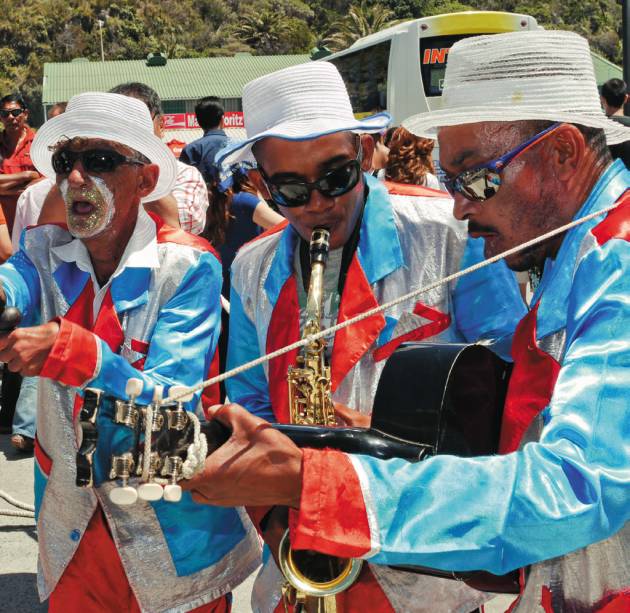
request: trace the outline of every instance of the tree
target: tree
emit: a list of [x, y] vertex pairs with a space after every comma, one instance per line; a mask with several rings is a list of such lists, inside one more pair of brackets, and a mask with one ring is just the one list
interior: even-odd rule
[[392, 10], [381, 4], [370, 5], [363, 0], [358, 4], [354, 4], [350, 6], [347, 16], [340, 19], [332, 24], [330, 33], [324, 42], [332, 50], [340, 50], [348, 47], [357, 40], [363, 37], [394, 25], [398, 21], [393, 19], [394, 15]]
[[234, 35], [243, 42], [262, 54], [307, 53], [314, 42], [314, 36], [304, 19], [312, 16], [312, 11], [304, 4], [295, 0], [277, 0], [273, 2], [266, 2], [250, 6], [240, 18], [233, 28]]

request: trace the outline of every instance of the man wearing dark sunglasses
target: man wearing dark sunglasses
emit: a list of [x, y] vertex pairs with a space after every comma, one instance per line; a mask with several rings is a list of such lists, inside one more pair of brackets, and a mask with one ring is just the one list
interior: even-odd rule
[[[375, 141], [366, 132], [382, 131], [390, 121], [386, 113], [358, 120], [353, 115], [344, 83], [333, 64], [320, 62], [285, 69], [246, 85], [243, 100], [248, 139], [220, 152], [217, 161], [254, 157], [258, 167], [250, 176], [261, 193], [288, 221], [242, 248], [232, 265], [232, 281], [228, 368], [235, 367], [301, 338], [310, 269], [309, 242], [314, 228], [325, 227], [330, 231], [330, 250], [324, 278], [324, 311], [321, 323], [322, 329], [459, 269], [465, 246], [465, 228], [451, 217], [451, 200], [444, 194], [423, 198], [388, 193], [384, 185], [370, 174]], [[339, 420], [353, 426], [369, 424], [376, 385], [387, 358], [404, 339], [444, 342], [499, 335], [511, 330], [524, 306], [505, 268], [483, 272], [475, 281], [492, 300], [478, 300], [478, 308], [456, 311], [457, 303], [474, 302], [474, 284], [442, 288], [421, 297], [417, 303], [404, 305], [338, 332], [326, 347], [332, 371], [332, 390]], [[357, 588], [342, 597], [351, 610], [390, 610], [394, 603], [407, 610], [429, 610], [429, 594], [444, 588], [442, 580], [418, 576], [401, 578], [395, 570], [369, 568]], [[227, 380], [227, 395], [255, 414], [274, 421], [288, 420], [287, 370], [293, 359], [289, 354], [271, 362], [267, 371], [261, 368]], [[452, 583], [444, 600], [453, 609], [471, 611], [488, 598], [484, 593]], [[258, 610], [272, 610], [280, 595], [267, 584], [278, 573], [271, 555], [255, 592]], [[256, 514], [274, 554], [281, 529], [276, 512]], [[393, 595], [391, 585], [401, 582], [399, 594]], [[424, 595], [425, 608], [417, 608]]]
[[[98, 417], [98, 444], [94, 459], [94, 487], [82, 488], [75, 486], [77, 440], [74, 427], [82, 402], [82, 389], [89, 384], [110, 396], [125, 397], [129, 377], [142, 381], [141, 402], [149, 402], [154, 394], [178, 381], [193, 384], [206, 377], [215, 352], [220, 329], [221, 266], [210, 245], [203, 240], [165, 225], [161, 219], [146, 212], [141, 204], [170, 193], [177, 175], [176, 158], [154, 133], [152, 119], [143, 101], [113, 93], [86, 93], [71, 98], [65, 113], [47, 122], [38, 132], [31, 149], [34, 162], [44, 176], [54, 176], [64, 201], [66, 224], [42, 224], [23, 231], [19, 252], [0, 268], [0, 299], [3, 306], [17, 307], [22, 315], [21, 327], [0, 335], [0, 358], [14, 372], [39, 377], [36, 449], [36, 513], [38, 518], [41, 600], [47, 599], [52, 613], [70, 610], [127, 611], [187, 611], [224, 613], [230, 608], [227, 593], [257, 566], [260, 552], [257, 536], [236, 510], [215, 509], [195, 504], [187, 494], [180, 502], [152, 505], [144, 498], [129, 506], [117, 506], [109, 494], [113, 484], [107, 482], [113, 454], [125, 453], [133, 443], [130, 429], [114, 424], [108, 400]], [[200, 397], [196, 396], [188, 407], [194, 410]]]
[[[40, 178], [30, 158], [30, 152], [31, 144], [35, 134], [28, 124], [28, 118], [29, 114], [24, 100], [20, 94], [9, 94], [0, 99], [0, 121], [4, 129], [0, 134], [0, 204], [2, 208], [2, 223], [6, 218], [6, 225], [4, 230], [12, 228], [17, 200], [29, 183]], [[4, 261], [11, 254], [4, 232], [0, 231], [0, 260]]]
[[[205, 226], [206, 212], [209, 203], [207, 187], [200, 172], [195, 168], [177, 160], [178, 171], [175, 184], [171, 193], [153, 202], [142, 203], [146, 210], [156, 214], [168, 225], [181, 228], [194, 234], [200, 234]], [[160, 98], [155, 90], [145, 84], [137, 82], [130, 82], [116, 85], [110, 92], [137, 98], [145, 103], [152, 117], [155, 135], [162, 139], [164, 122]], [[62, 200], [57, 190], [52, 190], [46, 199], [39, 217], [38, 223], [53, 223], [64, 219], [65, 214]]]
[[[448, 56], [442, 109], [410, 118], [405, 127], [421, 136], [438, 137], [441, 165], [454, 198], [454, 216], [467, 222], [470, 235], [482, 239], [487, 258], [537, 237], [543, 242], [507, 257], [510, 269], [543, 271], [528, 311], [515, 332], [512, 348], [514, 363], [502, 421], [499, 455], [472, 458], [438, 455], [413, 465], [401, 460], [384, 461], [327, 450], [301, 450], [237, 406], [219, 408], [218, 416], [234, 433], [229, 442], [206, 462], [204, 480], [191, 483], [210, 504], [290, 504], [292, 546], [340, 557], [362, 556], [377, 564], [416, 565], [451, 571], [482, 569], [499, 575], [521, 568], [521, 594], [509, 610], [524, 613], [543, 611], [617, 612], [630, 610], [630, 358], [630, 172], [620, 160], [612, 161], [607, 145], [630, 140], [630, 131], [602, 114], [588, 42], [572, 32], [538, 30], [468, 38], [453, 44]], [[572, 221], [581, 222], [563, 234], [545, 240], [546, 234]], [[440, 594], [432, 604], [435, 611], [447, 611]], [[278, 470], [271, 469], [271, 453]], [[238, 489], [230, 486], [238, 477]]]

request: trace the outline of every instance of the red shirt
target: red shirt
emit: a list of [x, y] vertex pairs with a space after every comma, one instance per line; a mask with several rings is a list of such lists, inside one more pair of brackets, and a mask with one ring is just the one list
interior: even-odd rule
[[30, 157], [30, 151], [32, 142], [35, 135], [34, 130], [27, 128], [26, 137], [19, 141], [16, 148], [13, 152], [8, 152], [3, 138], [4, 134], [0, 135], [0, 173], [5, 174], [12, 174], [25, 171], [32, 171], [36, 170]]
[[[0, 174], [12, 174], [20, 172], [36, 170], [30, 157], [30, 152], [31, 146], [35, 133], [31, 128], [27, 128], [26, 136], [19, 141], [16, 148], [13, 152], [8, 152], [7, 147], [3, 138], [4, 134], [0, 134]], [[5, 217], [10, 232], [12, 228], [18, 196], [12, 195], [2, 195], [0, 198], [0, 204], [5, 215], [0, 212], [1, 217]], [[0, 219], [0, 224], [5, 222], [5, 219]]]

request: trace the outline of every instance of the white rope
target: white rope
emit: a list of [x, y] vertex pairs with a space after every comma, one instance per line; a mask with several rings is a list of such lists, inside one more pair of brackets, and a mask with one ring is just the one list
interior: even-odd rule
[[442, 278], [430, 284], [412, 291], [384, 304], [364, 312], [352, 318], [321, 331], [316, 334], [305, 337], [298, 341], [202, 382], [166, 399], [166, 401], [175, 401], [191, 393], [195, 393], [210, 386], [235, 376], [287, 353], [311, 343], [321, 338], [334, 335], [338, 331], [384, 311], [443, 285], [451, 282], [519, 252], [529, 248], [615, 209], [618, 203], [615, 204], [568, 223], [544, 234], [467, 268]]
[[34, 512], [34, 505], [33, 505], [19, 501], [7, 493], [0, 489], [0, 497], [13, 506], [24, 510]]
[[208, 448], [206, 436], [201, 433], [200, 421], [194, 413], [186, 412], [194, 427], [193, 443], [187, 448], [187, 457], [182, 466], [182, 477], [185, 479], [191, 479], [194, 475], [202, 470], [204, 466]]
[[34, 518], [34, 505], [28, 504], [20, 501], [14, 498], [3, 490], [0, 490], [0, 497], [13, 506], [20, 510], [19, 511], [10, 509], [0, 509], [0, 515], [12, 517], [17, 517]]
[[20, 517], [34, 519], [34, 512], [14, 510], [8, 509], [0, 509], [0, 515], [4, 516], [15, 517]]
[[154, 410], [153, 403], [149, 403], [145, 409], [145, 433], [143, 456], [142, 471], [141, 480], [146, 483], [149, 479], [150, 472], [151, 458], [152, 429], [153, 415]]

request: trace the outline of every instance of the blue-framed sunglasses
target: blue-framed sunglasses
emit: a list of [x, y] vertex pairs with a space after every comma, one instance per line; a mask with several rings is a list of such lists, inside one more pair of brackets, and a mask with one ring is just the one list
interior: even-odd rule
[[485, 163], [475, 168], [464, 171], [452, 178], [442, 171], [439, 178], [448, 192], [453, 196], [458, 192], [471, 201], [483, 202], [496, 194], [502, 182], [501, 174], [508, 165], [521, 154], [540, 142], [559, 127], [562, 123], [555, 123], [514, 148], [500, 157]]

